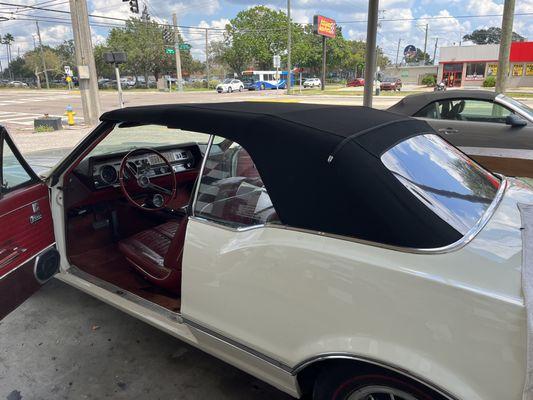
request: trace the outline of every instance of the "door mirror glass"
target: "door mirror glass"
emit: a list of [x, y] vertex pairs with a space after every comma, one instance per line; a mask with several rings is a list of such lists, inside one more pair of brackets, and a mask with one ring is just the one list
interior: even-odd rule
[[511, 114], [506, 117], [505, 123], [513, 127], [522, 127], [527, 125], [527, 123], [526, 121], [515, 114]]

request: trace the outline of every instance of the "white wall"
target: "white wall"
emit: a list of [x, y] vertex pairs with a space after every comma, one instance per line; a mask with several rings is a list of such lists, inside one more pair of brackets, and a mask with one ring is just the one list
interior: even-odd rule
[[461, 46], [441, 47], [440, 50], [439, 62], [451, 62], [458, 61], [456, 62], [469, 61], [490, 61], [498, 59], [499, 45], [494, 44], [492, 45], [483, 45]]

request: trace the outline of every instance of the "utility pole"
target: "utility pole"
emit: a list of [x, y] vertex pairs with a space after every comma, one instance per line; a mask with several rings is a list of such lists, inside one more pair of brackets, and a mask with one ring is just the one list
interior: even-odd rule
[[509, 63], [511, 44], [515, 4], [515, 0], [505, 0], [502, 21], [502, 33], [499, 51], [498, 66], [495, 91], [497, 93], [503, 93], [506, 91], [506, 87], [509, 69]]
[[183, 92], [182, 74], [181, 65], [181, 58], [179, 46], [179, 34], [177, 26], [177, 14], [173, 12], [172, 19], [173, 17], [174, 39], [175, 57], [176, 63], [176, 67], [177, 87], [179, 92]]
[[291, 13], [291, 0], [287, 0], [287, 14], [288, 26], [287, 59], [287, 81], [286, 85], [287, 89], [287, 94], [290, 94], [292, 81], [291, 72], [292, 68], [291, 63], [292, 34]]
[[398, 41], [396, 56], [396, 61], [395, 63], [397, 68], [398, 68], [399, 50], [400, 52], [401, 40], [403, 39], [399, 38]]
[[427, 64], [426, 59], [427, 49], [428, 33], [428, 29], [429, 25], [427, 23], [425, 26], [425, 35], [424, 48], [424, 52], [423, 57], [424, 65], [426, 65]]
[[82, 102], [84, 118], [84, 122], [88, 125], [97, 124], [100, 114], [100, 101], [98, 92], [97, 75], [91, 38], [91, 32], [89, 24], [87, 5], [86, 0], [69, 0], [75, 49], [76, 62], [78, 71], [79, 86]]
[[209, 43], [208, 34], [208, 28], [205, 28], [205, 39], [206, 67], [206, 74], [207, 88], [209, 89], [210, 72], [209, 65], [209, 54], [208, 41]]
[[438, 42], [439, 38], [437, 37], [436, 36], [435, 42], [433, 58], [433, 65], [435, 65], [436, 59], [436, 54], [438, 46]]
[[45, 59], [42, 42], [39, 26], [38, 21], [36, 21], [37, 32], [39, 43], [40, 51], [42, 62], [43, 70], [45, 78], [46, 84], [47, 89], [50, 89], [49, 81], [48, 77], [46, 64]]
[[369, 0], [366, 44], [365, 65], [365, 79], [364, 92], [363, 105], [367, 107], [372, 107], [373, 83], [375, 78], [376, 62], [376, 45], [378, 21], [379, 0]]

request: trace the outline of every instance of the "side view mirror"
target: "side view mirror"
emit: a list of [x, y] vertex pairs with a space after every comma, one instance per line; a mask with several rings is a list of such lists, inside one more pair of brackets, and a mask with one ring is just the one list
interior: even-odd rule
[[523, 119], [515, 114], [511, 114], [506, 117], [505, 123], [513, 127], [522, 127], [527, 125], [527, 122]]

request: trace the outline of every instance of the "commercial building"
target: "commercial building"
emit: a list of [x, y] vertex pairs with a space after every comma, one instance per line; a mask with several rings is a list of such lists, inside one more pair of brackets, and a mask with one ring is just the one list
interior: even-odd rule
[[[438, 81], [444, 80], [449, 86], [460, 87], [482, 86], [483, 82], [487, 77], [492, 76], [496, 77], [498, 66], [499, 45], [496, 44], [492, 45], [484, 45], [441, 47], [440, 52], [438, 74]], [[511, 46], [510, 59], [510, 76], [508, 82], [508, 87], [533, 87], [533, 42], [513, 42]]]

